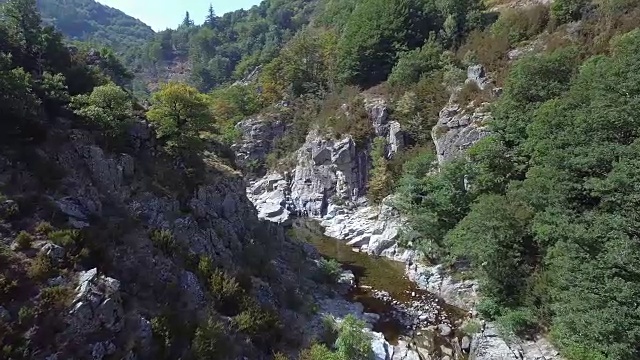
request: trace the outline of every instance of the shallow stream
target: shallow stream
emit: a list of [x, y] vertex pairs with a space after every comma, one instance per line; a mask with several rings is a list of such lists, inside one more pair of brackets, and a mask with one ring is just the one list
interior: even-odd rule
[[[345, 270], [349, 270], [355, 275], [357, 285], [348, 295], [350, 300], [364, 305], [365, 312], [379, 314], [381, 319], [374, 325], [373, 331], [383, 333], [387, 341], [393, 345], [397, 345], [399, 339], [426, 349], [435, 360], [444, 357], [442, 346], [451, 349], [459, 355], [451, 358], [462, 359], [467, 357], [455, 350], [457, 343], [454, 339], [464, 336], [455, 326], [465, 318], [466, 311], [448, 304], [433, 294], [418, 288], [416, 284], [407, 278], [404, 271], [405, 264], [355, 251], [343, 241], [325, 236], [322, 227], [316, 222], [305, 220], [299, 220], [292, 226], [296, 237], [314, 245], [323, 257], [337, 260]], [[417, 303], [433, 304], [434, 313], [427, 324], [422, 323], [417, 329], [399, 319], [403, 317], [398, 314], [398, 305], [410, 308]], [[432, 328], [443, 323], [449, 324], [453, 332], [447, 336], [441, 336], [439, 331]], [[390, 299], [382, 299], [374, 294], [380, 291], [388, 292]]]

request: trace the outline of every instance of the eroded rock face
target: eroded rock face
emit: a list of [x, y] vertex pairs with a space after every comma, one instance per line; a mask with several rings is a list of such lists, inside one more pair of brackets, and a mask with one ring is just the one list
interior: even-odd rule
[[239, 122], [235, 128], [240, 132], [242, 137], [241, 141], [233, 145], [232, 148], [236, 155], [236, 163], [243, 168], [255, 167], [262, 165], [267, 155], [273, 148], [276, 141], [284, 135], [286, 129], [285, 122], [275, 117], [267, 116], [257, 116]]
[[[491, 115], [486, 109], [488, 104], [460, 104], [456, 102], [454, 94], [448, 104], [440, 111], [438, 121], [431, 134], [435, 145], [438, 161], [441, 165], [448, 161], [460, 156], [470, 147], [481, 139], [489, 135], [487, 127], [487, 122], [491, 119]], [[481, 91], [491, 91], [494, 96], [500, 94], [500, 89], [494, 87], [490, 79], [487, 78], [484, 68], [480, 65], [469, 66], [467, 73], [467, 82], [475, 83]]]
[[365, 108], [371, 121], [376, 136], [384, 138], [387, 143], [385, 154], [387, 158], [392, 158], [396, 153], [404, 148], [405, 144], [405, 133], [402, 129], [400, 124], [396, 121], [390, 121], [389, 112], [387, 101], [383, 98], [379, 97], [370, 97], [365, 99]]
[[291, 182], [291, 197], [296, 209], [306, 211], [310, 216], [321, 217], [326, 214], [330, 203], [354, 201], [363, 193], [367, 182], [370, 165], [369, 158], [366, 150], [356, 148], [356, 144], [350, 136], [337, 140], [327, 139], [315, 130], [308, 135], [305, 143], [297, 153], [297, 163]]

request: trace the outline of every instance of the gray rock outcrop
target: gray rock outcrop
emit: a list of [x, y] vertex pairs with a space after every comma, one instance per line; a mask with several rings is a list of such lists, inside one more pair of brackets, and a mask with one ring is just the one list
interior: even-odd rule
[[249, 170], [254, 170], [253, 167], [257, 168], [263, 164], [266, 157], [273, 148], [276, 141], [284, 135], [286, 129], [285, 122], [273, 116], [261, 116], [259, 115], [239, 122], [236, 126], [241, 135], [241, 140], [232, 146], [232, 150], [235, 152], [237, 165]]
[[[481, 139], [489, 135], [487, 127], [487, 122], [491, 119], [491, 115], [486, 110], [487, 104], [459, 104], [456, 100], [457, 91], [453, 93], [448, 104], [440, 111], [438, 121], [432, 130], [432, 138], [434, 142], [439, 163], [442, 164], [461, 155], [470, 147]], [[473, 65], [468, 68], [466, 82], [474, 82], [481, 91], [491, 91], [494, 95], [499, 93], [488, 78], [482, 65]]]

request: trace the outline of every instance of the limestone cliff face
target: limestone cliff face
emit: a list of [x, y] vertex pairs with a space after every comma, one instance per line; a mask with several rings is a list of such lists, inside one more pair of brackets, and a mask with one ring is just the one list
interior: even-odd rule
[[[257, 302], [275, 309], [293, 342], [307, 341], [304, 328], [305, 316], [289, 308], [293, 298], [316, 286], [305, 269], [313, 270], [314, 255], [305, 255], [305, 249], [285, 236], [284, 229], [272, 223], [259, 221], [255, 208], [245, 195], [245, 183], [240, 173], [212, 153], [189, 163], [162, 156], [154, 141], [154, 133], [145, 123], [138, 123], [130, 131], [126, 153], [109, 152], [100, 147], [89, 132], [70, 128], [67, 122], [61, 121], [50, 133], [46, 142], [28, 150], [26, 155], [7, 154], [0, 157], [0, 182], [7, 198], [37, 195], [28, 205], [31, 210], [22, 214], [20, 222], [2, 224], [1, 241], [8, 247], [18, 228], [32, 229], [39, 220], [52, 220], [56, 227], [80, 230], [93, 259], [32, 285], [34, 297], [52, 285], [72, 289], [73, 295], [67, 309], [60, 312], [61, 330], [45, 336], [46, 329], [42, 326], [29, 329], [32, 339], [29, 350], [32, 359], [102, 359], [108, 357], [132, 359], [152, 359], [158, 356], [159, 342], [151, 336], [151, 320], [169, 312], [180, 315], [182, 324], [197, 324], [211, 314], [213, 299], [208, 289], [208, 280], [198, 276], [198, 259], [203, 256], [210, 258], [215, 266], [233, 274], [241, 274], [250, 280], [249, 293]], [[230, 344], [239, 358], [261, 359], [271, 357], [244, 340], [243, 335], [229, 330]], [[66, 264], [70, 259], [64, 248], [43, 240], [33, 246], [55, 263]], [[9, 319], [17, 319], [19, 309], [32, 300], [21, 297], [2, 305]], [[172, 346], [172, 356], [180, 356], [190, 348], [188, 343]], [[170, 239], [162, 243], [151, 235], [162, 230]], [[3, 200], [3, 206], [13, 204], [12, 200]], [[295, 272], [290, 266], [298, 264]]]

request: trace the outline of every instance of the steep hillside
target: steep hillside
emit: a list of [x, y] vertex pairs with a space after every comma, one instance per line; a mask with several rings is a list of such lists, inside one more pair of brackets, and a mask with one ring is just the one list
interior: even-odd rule
[[[149, 26], [119, 10], [101, 4], [93, 0], [38, 0], [37, 3], [43, 19], [46, 23], [53, 25], [69, 39], [93, 43], [110, 47], [120, 55], [124, 56], [128, 49], [142, 46], [154, 37], [154, 32]], [[0, 3], [6, 3], [7, 0], [2, 0]]]

